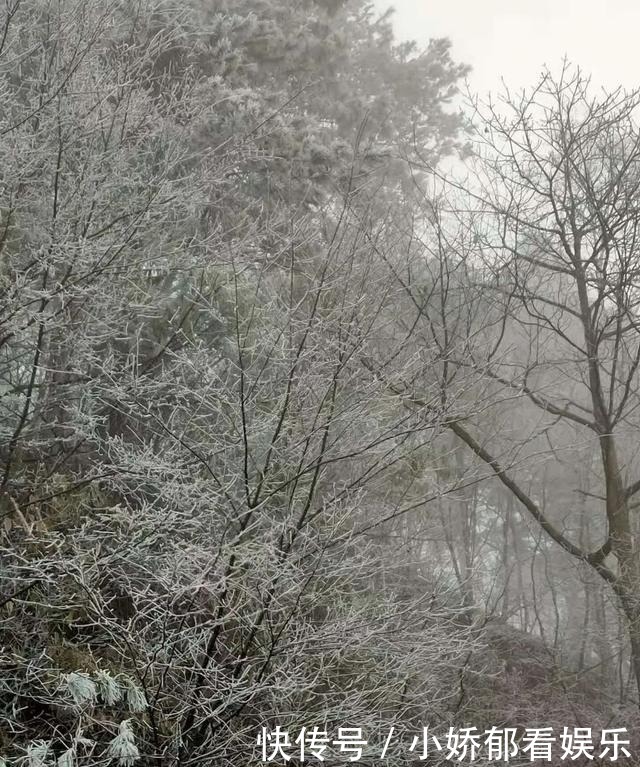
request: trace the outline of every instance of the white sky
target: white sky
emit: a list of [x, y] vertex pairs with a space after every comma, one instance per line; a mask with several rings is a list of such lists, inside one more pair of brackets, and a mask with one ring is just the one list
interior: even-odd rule
[[635, 87], [640, 84], [640, 0], [375, 0], [375, 5], [380, 11], [392, 6], [396, 8], [394, 24], [398, 37], [414, 39], [422, 46], [432, 37], [450, 37], [454, 59], [472, 65], [473, 70], [469, 78], [470, 87], [482, 95], [501, 89], [501, 77], [512, 88], [527, 87], [534, 84], [543, 65], [547, 64], [557, 71], [565, 54], [586, 73], [592, 74], [594, 85]]

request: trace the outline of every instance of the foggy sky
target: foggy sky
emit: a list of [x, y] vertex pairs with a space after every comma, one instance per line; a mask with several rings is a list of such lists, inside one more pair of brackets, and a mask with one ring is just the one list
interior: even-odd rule
[[483, 94], [501, 89], [501, 77], [511, 89], [533, 85], [543, 65], [547, 64], [557, 71], [565, 54], [586, 72], [593, 75], [594, 84], [610, 87], [621, 85], [630, 88], [637, 84], [639, 65], [640, 3], [629, 0], [375, 0], [376, 7], [382, 10], [394, 5], [396, 9], [394, 24], [398, 37], [414, 39], [424, 45], [430, 37], [448, 37], [452, 40], [454, 59], [473, 65], [473, 71], [469, 78], [470, 88]]

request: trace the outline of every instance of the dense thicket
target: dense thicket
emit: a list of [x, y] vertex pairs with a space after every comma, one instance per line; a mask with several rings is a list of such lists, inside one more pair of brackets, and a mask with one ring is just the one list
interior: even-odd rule
[[396, 160], [416, 143], [434, 158], [456, 145], [460, 122], [446, 107], [463, 68], [452, 63], [445, 42], [433, 42], [424, 55], [394, 44], [389, 25], [362, 3], [260, 2], [167, 4], [16, 0], [4, 14], [0, 56], [1, 246], [2, 668], [0, 703], [3, 752], [36, 763], [236, 763], [252, 756], [260, 726], [278, 723], [366, 726], [375, 738], [390, 721], [422, 719], [427, 709], [446, 717], [457, 706], [459, 669], [470, 642], [460, 627], [453, 631], [447, 600], [434, 602], [435, 572], [399, 553], [412, 541], [389, 546], [374, 532], [424, 501], [419, 493], [395, 489], [398, 477], [417, 470], [433, 437], [433, 423], [418, 422], [362, 363], [373, 348], [403, 355], [391, 317], [402, 294], [387, 281], [372, 241], [378, 236], [372, 210], [397, 203], [410, 179]]

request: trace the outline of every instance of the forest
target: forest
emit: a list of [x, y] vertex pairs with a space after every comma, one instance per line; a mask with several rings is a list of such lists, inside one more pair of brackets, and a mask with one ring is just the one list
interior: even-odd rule
[[[262, 764], [423, 764], [640, 764], [640, 585], [640, 90], [603, 90], [577, 62], [559, 61], [525, 89], [483, 97], [464, 86], [469, 66], [455, 60], [449, 38], [434, 38], [424, 47], [395, 38], [391, 15], [362, 0], [5, 0], [0, 10], [0, 767], [244, 767]], [[544, 739], [555, 741], [552, 758], [544, 757]]]

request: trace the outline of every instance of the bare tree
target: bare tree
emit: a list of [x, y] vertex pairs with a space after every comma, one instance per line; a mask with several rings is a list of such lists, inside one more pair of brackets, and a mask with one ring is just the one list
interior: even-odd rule
[[[640, 188], [640, 134], [635, 119], [640, 93], [619, 91], [594, 95], [589, 80], [566, 64], [557, 78], [547, 71], [531, 92], [506, 95], [498, 104], [476, 105], [477, 145], [470, 178], [463, 183], [449, 179], [448, 197], [434, 218], [441, 258], [461, 273], [476, 306], [485, 306], [485, 320], [463, 349], [449, 342], [442, 363], [476, 393], [491, 392], [490, 418], [481, 420], [459, 400], [451, 402], [452, 385], [443, 376], [443, 398], [449, 397], [446, 424], [519, 503], [546, 535], [576, 560], [595, 571], [612, 588], [625, 615], [636, 682], [640, 688], [640, 554], [633, 498], [640, 489], [636, 448], [638, 428], [640, 341], [638, 280], [640, 276], [638, 192]], [[534, 483], [538, 465], [551, 459], [561, 466], [564, 486], [554, 485], [555, 493]], [[452, 314], [440, 318], [432, 309], [423, 313], [431, 324], [452, 335]], [[578, 478], [580, 463], [590, 463], [595, 450], [600, 458], [586, 488]], [[589, 515], [590, 547], [584, 535], [584, 515]], [[466, 195], [464, 206], [453, 201], [464, 188]]]

